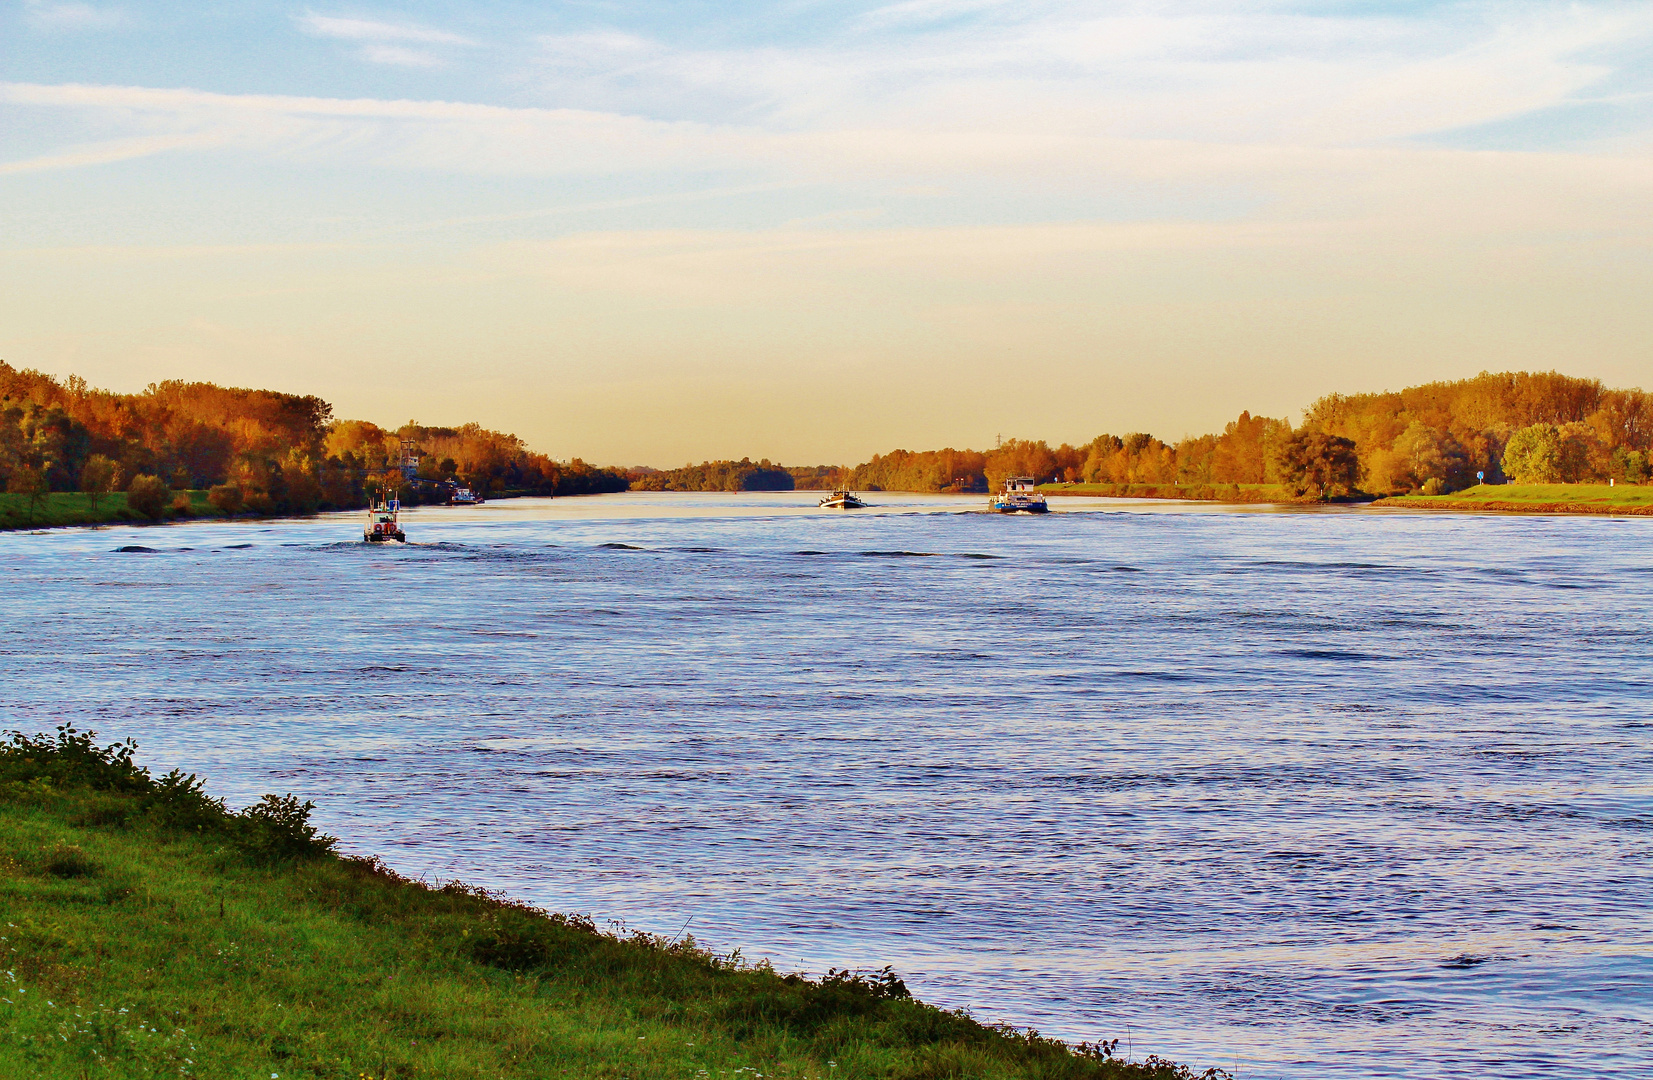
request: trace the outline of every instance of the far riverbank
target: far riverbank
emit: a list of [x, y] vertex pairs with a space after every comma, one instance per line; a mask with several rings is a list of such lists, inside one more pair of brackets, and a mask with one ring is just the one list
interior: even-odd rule
[[[132, 508], [124, 491], [101, 494], [94, 500], [91, 495], [79, 492], [55, 492], [37, 498], [31, 508], [29, 496], [0, 493], [0, 531], [126, 524], [136, 525], [172, 523], [191, 520], [285, 518], [310, 516], [287, 511], [262, 512], [245, 507], [232, 514], [209, 501], [207, 490], [194, 489], [172, 491], [166, 505], [159, 517], [148, 516]], [[489, 499], [506, 499], [520, 497], [518, 492], [491, 495]], [[358, 513], [363, 506], [343, 508]]]
[[[1364, 503], [1377, 508], [1534, 514], [1589, 514], [1653, 516], [1653, 485], [1607, 484], [1483, 484], [1445, 495], [1359, 496], [1331, 501], [1350, 503]], [[1039, 485], [1039, 490], [1049, 497], [1080, 496], [1246, 504], [1311, 505], [1320, 501], [1296, 497], [1282, 485], [1268, 484], [1225, 485], [1159, 484], [1101, 484], [1067, 483]]]
[[[172, 493], [160, 518], [153, 518], [130, 508], [125, 492], [114, 492], [93, 496], [79, 492], [55, 492], [35, 498], [32, 506], [28, 495], [0, 494], [0, 531], [109, 524], [135, 524], [197, 518], [223, 518], [231, 516], [209, 502], [205, 490], [180, 490]], [[238, 516], [257, 517], [257, 513], [247, 512]]]
[[1587, 514], [1653, 516], [1653, 486], [1605, 484], [1575, 484], [1487, 485], [1483, 484], [1449, 494], [1433, 496], [1413, 495], [1377, 499], [1372, 505], [1376, 507], [1446, 511], [1498, 512], [1528, 514]]

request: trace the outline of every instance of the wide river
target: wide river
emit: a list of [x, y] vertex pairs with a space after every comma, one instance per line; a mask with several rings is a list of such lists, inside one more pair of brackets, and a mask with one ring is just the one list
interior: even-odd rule
[[65, 720], [140, 743], [146, 764], [197, 771], [237, 806], [273, 790], [314, 798], [323, 827], [407, 873], [493, 886], [519, 897], [808, 971], [892, 964], [921, 998], [1072, 1039], [1120, 1038], [1137, 1059], [1151, 1052], [1252, 1077], [1514, 1077], [1653, 1073], [1653, 519], [1444, 516], [1351, 510], [1296, 513], [1066, 499], [1045, 519], [975, 513], [982, 500], [875, 494], [881, 508], [845, 515], [815, 510], [809, 493], [532, 499], [407, 513], [408, 546], [361, 544], [359, 516], [0, 535], [3, 725], [41, 731]]

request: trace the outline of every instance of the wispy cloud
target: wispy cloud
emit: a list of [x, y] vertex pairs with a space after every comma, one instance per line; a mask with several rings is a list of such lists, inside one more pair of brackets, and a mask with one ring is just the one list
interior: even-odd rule
[[423, 68], [433, 68], [447, 66], [447, 61], [430, 53], [406, 48], [401, 46], [375, 43], [363, 46], [360, 52], [362, 58], [373, 63], [397, 66]]
[[54, 153], [11, 162], [0, 162], [0, 176], [115, 163], [185, 148], [201, 148], [219, 141], [211, 135], [163, 135], [113, 140], [66, 149]]
[[414, 68], [435, 68], [447, 66], [449, 61], [434, 49], [445, 47], [474, 48], [478, 43], [472, 39], [447, 31], [422, 25], [322, 15], [309, 11], [295, 20], [302, 31], [314, 36], [362, 43], [356, 55], [369, 63]]
[[10, 171], [65, 168], [201, 145], [289, 161], [504, 175], [586, 175], [628, 173], [740, 176], [757, 186], [927, 182], [1063, 185], [1075, 193], [1176, 192], [1175, 204], [1188, 219], [1243, 192], [1240, 204], [1269, 209], [1244, 218], [1275, 222], [1360, 222], [1409, 234], [1442, 230], [1492, 235], [1513, 230], [1615, 230], [1640, 237], [1649, 234], [1641, 209], [1653, 184], [1653, 156], [1467, 153], [1443, 147], [1388, 143], [1367, 147], [1315, 146], [1301, 143], [1134, 139], [1058, 131], [998, 132], [927, 130], [904, 127], [803, 131], [665, 121], [590, 110], [522, 108], [460, 102], [215, 94], [191, 89], [0, 83], [0, 101], [13, 106], [65, 108], [121, 118], [150, 130], [146, 137], [78, 149], [15, 164]]
[[307, 13], [296, 20], [302, 30], [316, 36], [358, 41], [388, 41], [438, 45], [472, 46], [477, 44], [474, 40], [446, 31], [419, 25], [319, 15], [315, 13]]
[[125, 13], [117, 9], [97, 7], [82, 2], [52, 2], [48, 0], [25, 0], [24, 9], [26, 20], [37, 28], [56, 31], [89, 31], [115, 29], [128, 22]]
[[198, 90], [68, 84], [55, 85], [0, 83], [0, 103], [74, 109], [103, 119], [118, 118], [156, 133], [215, 142], [222, 146], [298, 160], [342, 161], [391, 167], [488, 173], [565, 174], [648, 168], [750, 164], [760, 157], [746, 132], [585, 110], [520, 108], [460, 102], [218, 94]]
[[[206, 138], [257, 153], [398, 168], [537, 175], [679, 169], [745, 183], [872, 181], [899, 187], [993, 183], [1101, 194], [1123, 185], [1182, 185], [1189, 204], [1238, 185], [1255, 205], [1311, 177], [1345, 177], [1354, 160], [1394, 162], [1444, 148], [1400, 147], [1408, 139], [1520, 116], [1612, 90], [1612, 77], [1653, 40], [1653, 9], [1508, 6], [1431, 20], [1308, 15], [1267, 5], [1238, 14], [1220, 7], [1146, 5], [1097, 17], [1094, 6], [1057, 3], [986, 7], [974, 0], [924, 0], [883, 9], [890, 16], [956, 16], [965, 22], [892, 34], [849, 24], [823, 44], [706, 49], [609, 29], [540, 38], [537, 80], [548, 109], [459, 102], [227, 94], [142, 87], [12, 84], [0, 87], [0, 98], [17, 105], [73, 108], [131, 135]], [[305, 31], [357, 45], [372, 62], [415, 67], [442, 63], [436, 50], [476, 44], [444, 29], [310, 13], [298, 19]]]
[[1012, 6], [1012, 0], [902, 0], [902, 2], [882, 6], [864, 14], [855, 21], [861, 28], [880, 29], [891, 27], [934, 25], [938, 23], [956, 20], [987, 11]]
[[1291, 5], [1141, 4], [1112, 8], [1066, 3], [995, 4], [984, 0], [914, 0], [881, 8], [808, 45], [707, 48], [600, 30], [541, 38], [546, 97], [597, 109], [704, 120], [720, 117], [785, 128], [901, 127], [918, 130], [1053, 131], [1132, 138], [1353, 144], [1493, 122], [1567, 101], [1634, 63], [1653, 39], [1653, 8], [1501, 3], [1448, 8], [1430, 15], [1304, 13]]

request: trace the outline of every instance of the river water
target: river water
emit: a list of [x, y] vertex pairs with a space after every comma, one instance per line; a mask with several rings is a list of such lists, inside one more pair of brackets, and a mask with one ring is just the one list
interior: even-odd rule
[[894, 966], [921, 998], [1073, 1039], [1125, 1038], [1127, 1048], [1259, 1077], [1649, 1075], [1653, 1065], [1653, 520], [1224, 509], [1066, 499], [1045, 519], [974, 514], [981, 500], [877, 494], [878, 510], [834, 515], [791, 493], [524, 500], [407, 513], [409, 546], [362, 545], [357, 516], [0, 535], [3, 726], [45, 730], [63, 720], [140, 742], [146, 763], [198, 772], [235, 805], [272, 790], [314, 798], [323, 827], [408, 873], [493, 886], [541, 904], [770, 959], [781, 969]]

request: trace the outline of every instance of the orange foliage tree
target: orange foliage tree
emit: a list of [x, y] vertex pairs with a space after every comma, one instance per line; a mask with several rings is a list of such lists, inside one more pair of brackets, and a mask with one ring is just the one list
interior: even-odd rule
[[528, 450], [518, 438], [470, 424], [457, 428], [433, 428], [410, 424], [391, 432], [364, 421], [334, 420], [331, 406], [319, 397], [178, 381], [157, 382], [136, 395], [92, 389], [78, 376], [62, 380], [0, 362], [0, 483], [23, 468], [41, 473], [53, 490], [74, 490], [90, 461], [106, 458], [126, 484], [139, 475], [159, 477], [173, 488], [222, 489], [220, 501], [230, 498], [228, 488], [241, 492], [237, 504], [261, 512], [299, 513], [364, 506], [368, 478], [400, 467], [402, 439], [411, 439], [432, 468], [445, 463], [474, 487], [487, 492], [577, 493], [625, 489], [625, 477], [615, 470], [597, 469], [578, 460], [559, 462]]

